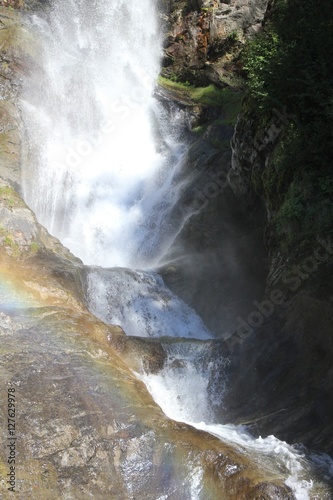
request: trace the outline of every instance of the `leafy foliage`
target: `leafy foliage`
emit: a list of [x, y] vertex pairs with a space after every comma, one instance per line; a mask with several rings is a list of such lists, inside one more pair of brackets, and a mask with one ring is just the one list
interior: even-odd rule
[[283, 138], [273, 155], [271, 163], [261, 174], [261, 189], [269, 204], [273, 209], [273, 230], [276, 242], [283, 242], [285, 248], [300, 243], [302, 239], [310, 240], [320, 233], [333, 231], [333, 175], [332, 171], [333, 149], [333, 16], [331, 0], [316, 2], [308, 0], [278, 0], [272, 13], [263, 30], [246, 48], [243, 54], [243, 62], [247, 77], [248, 95], [251, 111], [257, 115], [259, 123], [267, 122], [272, 115], [272, 109], [287, 110], [289, 122]]

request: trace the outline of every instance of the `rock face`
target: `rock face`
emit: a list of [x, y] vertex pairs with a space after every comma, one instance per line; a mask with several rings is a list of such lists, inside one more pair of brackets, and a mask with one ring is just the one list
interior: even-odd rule
[[248, 315], [253, 309], [252, 301], [257, 297], [261, 297], [264, 291], [267, 268], [265, 264], [266, 254], [261, 233], [255, 223], [244, 214], [227, 180], [230, 164], [231, 152], [226, 146], [218, 147], [207, 133], [205, 138], [197, 141], [190, 147], [184, 160], [184, 171], [191, 172], [189, 182], [178, 207], [181, 212], [194, 213], [189, 219], [168, 253], [167, 258], [172, 262], [160, 270], [166, 282], [174, 291], [195, 308], [215, 335], [220, 338], [227, 337], [238, 328], [236, 318], [240, 315]]
[[263, 126], [258, 123], [258, 117], [249, 112], [240, 114], [237, 121], [233, 137], [231, 143], [233, 153], [232, 155], [231, 168], [228, 174], [228, 181], [232, 189], [245, 211], [252, 213], [257, 211], [260, 202], [264, 210], [265, 220], [271, 221], [272, 209], [268, 201], [264, 196], [260, 197], [255, 189], [255, 178], [263, 172], [269, 165], [271, 161], [272, 155], [280, 140], [284, 136], [286, 126], [288, 123], [288, 116], [285, 111], [281, 111], [274, 108], [270, 122]]
[[[332, 243], [329, 236], [321, 235], [316, 244], [301, 251], [295, 249], [283, 257], [270, 239], [268, 230], [273, 210], [266, 192], [256, 190], [256, 179], [268, 168], [273, 153], [284, 133], [288, 118], [283, 111], [272, 110], [272, 120], [264, 125], [244, 107], [244, 111], [238, 119], [232, 141], [232, 159], [229, 163], [225, 152], [216, 146], [214, 140], [219, 132], [212, 126], [211, 132], [193, 144], [187, 156], [188, 170], [192, 170], [192, 182], [184, 193], [181, 208], [187, 207], [195, 213], [185, 226], [170, 254], [175, 260], [182, 255], [182, 265], [168, 265], [163, 271], [167, 283], [200, 313], [210, 327], [222, 337], [232, 334], [227, 342], [230, 353], [229, 390], [222, 418], [241, 423], [252, 423], [260, 433], [272, 433], [291, 442], [301, 442], [322, 451], [333, 453], [331, 424], [333, 413], [332, 361], [333, 357], [332, 340], [333, 323], [332, 312]], [[216, 81], [208, 69], [215, 65], [228, 72], [232, 67], [230, 60], [235, 61], [238, 41], [226, 48], [228, 25], [239, 34], [240, 40], [257, 29], [267, 8], [272, 4], [267, 2], [251, 3], [252, 8], [259, 7], [258, 25], [247, 16], [241, 20], [245, 10], [237, 9], [239, 2], [212, 2], [208, 5], [198, 2], [166, 2], [168, 29], [163, 73], [201, 84], [215, 81], [220, 84], [229, 83], [222, 77]], [[219, 33], [221, 52], [213, 55], [214, 33]], [[237, 11], [240, 15], [237, 26], [233, 25]], [[250, 8], [250, 3], [242, 2], [244, 9]]]
[[[215, 498], [214, 491], [230, 492], [229, 498], [239, 498], [243, 494], [255, 499], [251, 492], [258, 488], [252, 484], [244, 486], [245, 463], [237, 461], [237, 457], [231, 449], [224, 448], [218, 440], [195, 431], [186, 426], [168, 421], [151, 399], [142, 384], [135, 379], [128, 369], [107, 345], [107, 339], [113, 332], [86, 313], [82, 313], [65, 303], [52, 306], [53, 297], [48, 296], [45, 301], [26, 306], [21, 305], [10, 312], [1, 314], [1, 376], [2, 395], [6, 400], [8, 388], [15, 389], [18, 434], [16, 443], [18, 467], [16, 489], [19, 498], [88, 498], [92, 495], [98, 498], [153, 498], [157, 495], [168, 495], [176, 491], [183, 499], [190, 496], [194, 473], [201, 475], [204, 483], [204, 498]], [[234, 467], [239, 484], [224, 475], [223, 469]], [[1, 453], [2, 479], [7, 472], [7, 455]], [[7, 440], [6, 421], [2, 417], [1, 424], [3, 441]], [[5, 270], [7, 283], [11, 282], [11, 275], [2, 261], [2, 278]], [[7, 484], [1, 480], [2, 497], [7, 498]], [[283, 487], [278, 487], [283, 498], [292, 498]], [[25, 277], [16, 272], [15, 279]], [[28, 290], [32, 279], [29, 274]], [[223, 475], [227, 481], [223, 487]], [[261, 483], [265, 480], [261, 474]]]
[[[318, 241], [301, 252], [296, 247], [287, 257], [281, 255], [271, 241], [266, 239], [271, 256], [265, 294], [253, 302], [252, 312], [247, 316], [243, 316], [236, 335], [230, 339], [229, 344], [233, 353], [233, 362], [230, 391], [227, 406], [231, 409], [230, 419], [255, 423], [260, 432], [272, 432], [281, 438], [294, 442], [302, 442], [316, 449], [333, 453], [331, 426], [333, 415], [333, 382], [332, 375], [333, 341], [332, 288], [333, 252], [331, 236], [318, 236]], [[272, 211], [269, 201], [255, 193], [254, 180], [270, 163], [272, 154], [284, 132], [285, 116], [274, 114], [270, 123], [264, 129], [250, 116], [243, 115], [239, 118], [234, 137], [232, 166], [228, 175], [229, 182], [240, 203], [249, 212], [256, 210], [258, 203], [265, 204], [266, 219], [263, 223], [263, 229], [271, 219]], [[247, 381], [246, 392], [255, 390], [255, 397], [245, 402], [243, 380]], [[275, 304], [271, 297], [278, 299]], [[266, 409], [263, 415], [262, 406]]]
[[[190, 497], [194, 479], [193, 475], [197, 474], [204, 498], [216, 498], [216, 490], [221, 491], [228, 498], [254, 498], [258, 487], [271, 479], [262, 472], [256, 472], [248, 461], [216, 439], [182, 424], [173, 423], [166, 418], [150, 397], [142, 383], [137, 380], [112, 348], [112, 343], [119, 345], [119, 338], [125, 334], [116, 327], [106, 327], [87, 312], [66, 266], [61, 274], [58, 269], [65, 265], [65, 260], [54, 252], [52, 260], [48, 257], [49, 248], [40, 248], [38, 256], [22, 255], [20, 260], [5, 255], [1, 256], [1, 311], [0, 315], [1, 361], [0, 374], [3, 400], [7, 400], [7, 390], [15, 390], [17, 437], [16, 442], [17, 462], [16, 490], [19, 498], [88, 498], [92, 495], [98, 498], [153, 498], [174, 493], [183, 498]], [[5, 478], [9, 468], [4, 447], [1, 456], [2, 476], [0, 486], [3, 497], [7, 499], [8, 487]], [[1, 412], [1, 433], [3, 442], [8, 442], [7, 413]], [[283, 486], [275, 484], [282, 498], [293, 498]], [[231, 468], [234, 472], [232, 477], [224, 472]], [[79, 272], [79, 262], [72, 272]], [[74, 263], [67, 261], [68, 267]]]
[[267, 9], [270, 4], [269, 0], [230, 0], [222, 2], [217, 0], [179, 1], [160, 0], [163, 11], [162, 19], [166, 33], [163, 66], [163, 72], [166, 76], [178, 78], [183, 81], [189, 80], [198, 84], [204, 84], [210, 81], [222, 84], [228, 84], [234, 64], [234, 59], [245, 38], [253, 35], [260, 27]]

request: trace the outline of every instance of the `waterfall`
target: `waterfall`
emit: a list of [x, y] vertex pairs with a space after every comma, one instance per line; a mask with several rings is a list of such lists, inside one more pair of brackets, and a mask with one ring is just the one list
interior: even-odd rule
[[118, 268], [107, 270], [97, 268], [88, 274], [88, 298], [90, 310], [103, 321], [107, 323], [121, 325], [128, 335], [146, 337], [174, 337], [208, 339], [212, 336], [198, 315], [187, 305], [170, 291], [164, 284], [162, 279], [157, 273], [137, 271]]
[[156, 79], [159, 72], [161, 51], [161, 37], [153, 0], [142, 0], [140, 4], [118, 0], [111, 2], [71, 0], [55, 2], [48, 21], [35, 16], [31, 19], [32, 27], [42, 41], [42, 58], [40, 66], [25, 82], [22, 100], [23, 115], [30, 132], [29, 166], [23, 179], [25, 199], [34, 210], [41, 223], [87, 264], [96, 264], [106, 267], [116, 266], [145, 268], [155, 266], [179, 229], [179, 222], [170, 215], [179, 194], [179, 186], [175, 183], [183, 150], [182, 146], [177, 140], [177, 124], [170, 125], [163, 109], [153, 96]]
[[[114, 269], [91, 268], [88, 278], [88, 300], [91, 311], [106, 322], [120, 324], [129, 335], [207, 339], [213, 337], [196, 313], [168, 290], [159, 276], [151, 270], [157, 267], [184, 222], [173, 210], [181, 193], [181, 161], [184, 150], [176, 117], [172, 123], [154, 96], [155, 83], [159, 72], [162, 40], [154, 0], [143, 0], [139, 2], [87, 0], [56, 0], [47, 17], [32, 16], [27, 21], [40, 41], [41, 58], [39, 66], [32, 69], [24, 82], [21, 107], [29, 138], [23, 175], [24, 196], [42, 224], [88, 265]], [[227, 361], [223, 359], [212, 361], [205, 345], [187, 343], [169, 346], [166, 342], [167, 362], [158, 374], [138, 373], [156, 401], [169, 417], [191, 423], [241, 447], [244, 452], [255, 453], [257, 460], [274, 462], [277, 468], [286, 470], [287, 480], [298, 499], [308, 499], [313, 485], [303, 455], [295, 449], [273, 437], [255, 440], [241, 427], [219, 425], [214, 418], [214, 403], [221, 406], [226, 383], [219, 387], [214, 386], [216, 372], [222, 372]], [[193, 489], [198, 490], [198, 477], [193, 474]], [[316, 457], [321, 464], [328, 459]], [[211, 397], [218, 392], [218, 401]]]

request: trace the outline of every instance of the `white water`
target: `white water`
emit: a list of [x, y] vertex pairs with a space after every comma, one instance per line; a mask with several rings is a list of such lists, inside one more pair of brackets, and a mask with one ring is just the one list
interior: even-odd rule
[[216, 422], [215, 409], [223, 406], [223, 398], [227, 381], [223, 378], [224, 368], [229, 362], [221, 356], [214, 342], [189, 342], [185, 340], [178, 340], [174, 342], [162, 340], [161, 344], [167, 355], [167, 361], [163, 369], [157, 374], [152, 375], [144, 372], [138, 375], [145, 383], [155, 400], [161, 407], [166, 415], [175, 420], [193, 424], [194, 419], [198, 422]]
[[177, 141], [177, 127], [169, 123], [162, 108], [154, 98], [153, 93], [160, 65], [161, 41], [154, 0], [130, 2], [125, 0], [101, 1], [70, 0], [55, 2], [49, 23], [35, 16], [32, 21], [33, 27], [42, 40], [42, 59], [40, 68], [25, 82], [22, 104], [23, 113], [30, 130], [30, 163], [36, 165], [31, 173], [31, 166], [24, 179], [25, 198], [43, 224], [79, 257], [87, 264], [97, 264], [105, 267], [120, 266], [145, 268], [157, 264], [179, 229], [180, 221], [172, 220], [170, 214], [179, 194], [179, 186], [174, 182], [180, 167], [182, 147]]
[[146, 385], [150, 393], [166, 415], [172, 419], [187, 423], [198, 429], [203, 430], [218, 437], [224, 442], [229, 443], [264, 469], [271, 471], [278, 470], [286, 477], [285, 484], [291, 488], [297, 500], [331, 500], [325, 483], [333, 478], [333, 461], [327, 454], [310, 454], [306, 451], [290, 445], [273, 436], [254, 438], [246, 427], [229, 424], [223, 425], [216, 423], [214, 406], [223, 407], [223, 394], [227, 387], [227, 380], [221, 379], [221, 373], [227, 362], [214, 353], [215, 346], [205, 342], [191, 345], [179, 343], [167, 345], [162, 343], [168, 356], [163, 369], [157, 374], [142, 373], [137, 375]]
[[[139, 2], [111, 1], [60, 0], [54, 3], [50, 22], [35, 16], [30, 22], [42, 41], [42, 56], [39, 68], [35, 68], [25, 82], [22, 103], [23, 115], [30, 133], [29, 163], [24, 178], [25, 198], [43, 224], [87, 264], [133, 268], [107, 270], [93, 269], [88, 277], [88, 291], [91, 310], [104, 321], [120, 324], [129, 335], [162, 336], [208, 339], [211, 335], [195, 312], [171, 293], [156, 274], [132, 269], [153, 269], [162, 258], [184, 221], [172, 219], [172, 209], [178, 199], [181, 187], [177, 180], [181, 166], [182, 146], [178, 141], [177, 127], [171, 122], [153, 96], [161, 52], [161, 39], [153, 0], [143, 0]], [[190, 423], [240, 447], [258, 461], [268, 460], [285, 474], [298, 499], [321, 498], [312, 495], [313, 486], [304, 456], [294, 448], [271, 437], [264, 439], [254, 439], [243, 428], [216, 424], [214, 408], [221, 405], [226, 381], [216, 388], [217, 379], [227, 361], [214, 358], [212, 352], [199, 343], [184, 343], [165, 348], [169, 357], [161, 373], [140, 375], [157, 402], [169, 417]], [[201, 471], [193, 471], [193, 498], [197, 498], [200, 490]], [[322, 457], [312, 459], [322, 464]]]
[[108, 323], [120, 325], [128, 335], [147, 337], [160, 337], [164, 336], [207, 339], [212, 338], [212, 334], [207, 329], [200, 318], [196, 313], [165, 286], [161, 277], [155, 273], [129, 270], [118, 268], [107, 270], [97, 268], [88, 274], [88, 298], [90, 310], [102, 320]]

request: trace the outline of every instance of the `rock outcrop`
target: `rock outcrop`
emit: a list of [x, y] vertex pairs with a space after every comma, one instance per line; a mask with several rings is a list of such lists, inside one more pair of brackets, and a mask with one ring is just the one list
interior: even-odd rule
[[200, 85], [212, 82], [224, 85], [230, 83], [235, 65], [235, 59], [243, 42], [246, 38], [254, 35], [259, 29], [270, 2], [269, 0], [232, 0], [224, 1], [214, 0], [182, 1], [160, 0], [163, 14], [162, 19], [164, 30], [166, 34], [165, 41], [163, 68], [162, 72], [165, 76], [177, 78], [183, 81], [187, 80]]
[[[294, 442], [302, 442], [313, 448], [333, 454], [331, 423], [333, 416], [333, 381], [332, 377], [333, 339], [332, 291], [333, 251], [331, 235], [322, 235], [318, 229], [318, 240], [304, 249], [293, 248], [287, 256], [282, 254], [266, 232], [266, 241], [270, 254], [270, 267], [267, 279], [265, 294], [252, 303], [252, 312], [248, 315], [242, 315], [237, 333], [228, 341], [233, 353], [233, 363], [229, 396], [227, 405], [231, 411], [230, 418], [255, 423], [260, 432], [272, 432], [279, 437]], [[269, 226], [273, 213], [269, 199], [255, 191], [255, 179], [270, 166], [272, 154], [283, 134], [286, 117], [274, 114], [271, 122], [264, 129], [252, 118], [243, 114], [239, 119], [233, 141], [233, 158], [228, 180], [241, 205], [250, 213], [258, 209], [258, 204], [265, 207], [266, 218], [262, 222], [263, 231]], [[254, 391], [255, 397], [244, 402], [243, 380], [247, 381], [246, 393]]]
[[[1, 394], [6, 402], [8, 389], [15, 390], [17, 438], [16, 443], [16, 491], [19, 498], [91, 498], [143, 498], [175, 494], [184, 498], [189, 497], [193, 482], [193, 474], [198, 474], [205, 498], [214, 498], [217, 490], [229, 498], [256, 498], [256, 490], [271, 479], [262, 472], [257, 473], [246, 460], [216, 439], [182, 424], [173, 423], [166, 418], [151, 398], [142, 383], [138, 381], [112, 348], [112, 339], [125, 335], [117, 328], [106, 326], [90, 315], [77, 294], [70, 290], [73, 286], [71, 277], [67, 275], [68, 288], [53, 265], [59, 258], [55, 253], [50, 262], [41, 249], [38, 257], [25, 256], [21, 261], [8, 256], [1, 256], [1, 303], [0, 324], [1, 346]], [[4, 498], [9, 498], [6, 476], [9, 471], [5, 447], [1, 453], [1, 493]], [[7, 414], [1, 411], [1, 433], [3, 442], [8, 442]], [[276, 484], [281, 498], [293, 498], [282, 485]], [[228, 469], [233, 470], [232, 476], [225, 473]]]

